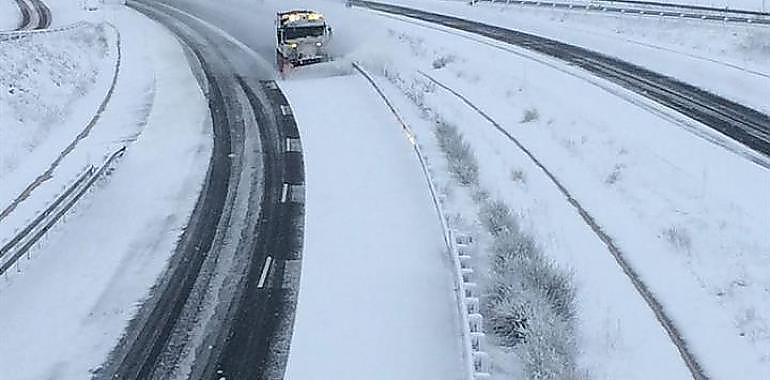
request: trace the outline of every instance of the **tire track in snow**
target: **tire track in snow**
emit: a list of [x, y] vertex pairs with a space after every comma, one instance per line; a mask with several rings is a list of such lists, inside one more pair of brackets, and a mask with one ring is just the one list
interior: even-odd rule
[[18, 6], [21, 17], [20, 23], [16, 29], [16, 31], [20, 31], [30, 29], [31, 18], [31, 14], [32, 10], [29, 4], [24, 0], [16, 0], [17, 6]]

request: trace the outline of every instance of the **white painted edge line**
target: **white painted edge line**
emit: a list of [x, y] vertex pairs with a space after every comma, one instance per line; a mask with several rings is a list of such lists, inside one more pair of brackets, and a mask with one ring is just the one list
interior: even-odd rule
[[289, 184], [285, 183], [284, 183], [282, 187], [282, 191], [280, 203], [285, 203], [287, 200], [289, 189]]
[[265, 264], [261, 273], [257, 286], [259, 288], [263, 288], [269, 272], [272, 261], [273, 260], [271, 256], [267, 256], [265, 262]]

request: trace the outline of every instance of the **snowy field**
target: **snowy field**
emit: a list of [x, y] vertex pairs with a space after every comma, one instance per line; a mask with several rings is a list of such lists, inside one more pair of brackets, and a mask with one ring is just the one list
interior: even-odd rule
[[[302, 136], [307, 167], [306, 230], [300, 297], [286, 378], [293, 380], [328, 379], [401, 379], [442, 380], [461, 379], [463, 371], [459, 324], [453, 293], [451, 265], [424, 178], [407, 139], [385, 105], [379, 101], [363, 78], [356, 75], [330, 78], [288, 81], [281, 83], [293, 108]], [[334, 101], [323, 105], [318, 102], [319, 90]]]
[[[74, 152], [85, 154], [119, 143], [128, 145], [127, 153], [117, 164], [114, 172], [98, 184], [31, 254], [31, 260], [22, 259], [18, 268], [0, 279], [0, 371], [1, 379], [83, 379], [102, 362], [119, 338], [137, 306], [164, 267], [187, 220], [199, 193], [210, 153], [211, 134], [206, 103], [188, 66], [179, 44], [166, 30], [132, 11], [117, 9], [100, 14], [121, 30], [123, 59], [115, 93], [92, 133]], [[92, 112], [82, 115], [73, 110], [77, 117], [88, 119]]]
[[0, 0], [0, 31], [7, 30], [13, 30], [17, 28], [20, 21], [20, 14], [19, 9], [15, 0]]

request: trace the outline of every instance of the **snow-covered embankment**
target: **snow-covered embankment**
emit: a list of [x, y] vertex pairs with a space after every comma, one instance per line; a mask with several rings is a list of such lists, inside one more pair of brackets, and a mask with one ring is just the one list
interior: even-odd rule
[[[112, 23], [120, 33], [122, 58], [114, 91], [89, 134], [78, 143], [56, 172], [78, 168], [80, 163], [101, 158], [101, 154], [117, 145], [128, 145], [127, 152], [107, 178], [97, 184], [31, 254], [31, 260], [22, 259], [20, 273], [10, 273], [0, 286], [0, 378], [29, 379], [49, 378], [74, 379], [89, 378], [92, 371], [102, 363], [164, 267], [191, 213], [205, 177], [212, 140], [207, 104], [178, 41], [166, 30], [143, 16], [124, 8], [109, 8], [99, 15]], [[110, 79], [116, 71], [114, 51], [110, 49], [104, 68], [85, 66], [100, 55], [97, 45], [84, 45], [82, 49], [59, 53], [73, 60], [61, 69], [77, 70], [90, 93], [80, 98], [58, 90], [55, 82], [50, 92], [43, 90], [37, 103], [58, 105], [63, 122], [32, 130], [43, 137], [37, 149], [19, 153], [27, 155], [3, 180], [3, 184], [26, 186], [25, 180], [7, 180], [36, 162], [44, 166], [52, 162], [37, 154], [43, 144], [52, 144], [53, 154], [58, 154], [56, 143], [65, 144], [94, 117], [110, 82], [103, 86], [102, 75]], [[31, 74], [35, 72], [33, 62], [49, 66], [58, 56], [30, 55]], [[26, 200], [22, 205], [42, 206], [43, 202]], [[95, 53], [93, 57], [69, 57], [78, 54]], [[38, 124], [21, 122], [19, 128]], [[113, 49], [116, 45], [108, 38], [108, 47]], [[71, 91], [82, 89], [72, 85]]]

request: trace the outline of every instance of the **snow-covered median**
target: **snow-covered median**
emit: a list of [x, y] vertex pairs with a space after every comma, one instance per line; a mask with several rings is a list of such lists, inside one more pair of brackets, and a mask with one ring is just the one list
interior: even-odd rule
[[202, 185], [210, 155], [212, 136], [206, 100], [198, 86], [179, 43], [168, 31], [127, 8], [105, 11], [105, 16], [120, 30], [123, 44], [123, 65], [114, 96], [84, 148], [101, 149], [118, 140], [129, 145], [126, 154], [117, 164], [114, 172], [79, 203], [65, 221], [47, 235], [43, 244], [31, 253], [31, 260], [22, 259], [19, 273], [10, 273], [0, 286], [0, 377], [19, 380], [49, 378], [78, 380], [89, 378], [92, 370], [99, 366], [116, 343], [140, 302], [163, 269], [191, 213]]

